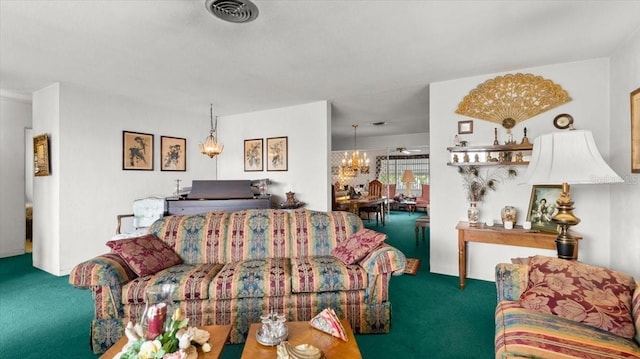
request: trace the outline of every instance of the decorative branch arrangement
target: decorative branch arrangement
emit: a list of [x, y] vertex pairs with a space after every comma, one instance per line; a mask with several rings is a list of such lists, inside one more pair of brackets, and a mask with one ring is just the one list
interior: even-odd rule
[[484, 176], [480, 171], [480, 166], [460, 166], [458, 170], [463, 179], [463, 187], [467, 193], [468, 200], [471, 202], [481, 202], [489, 191], [495, 191], [497, 184], [506, 179], [515, 178], [517, 175], [517, 170], [513, 168], [504, 166], [499, 166], [487, 168]]

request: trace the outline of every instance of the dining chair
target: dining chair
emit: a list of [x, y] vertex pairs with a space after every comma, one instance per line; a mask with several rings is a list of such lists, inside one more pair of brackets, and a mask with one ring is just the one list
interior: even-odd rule
[[[359, 214], [360, 216], [363, 212], [367, 214], [367, 220], [370, 220], [370, 214], [375, 212], [376, 216], [376, 227], [379, 223], [379, 220], [381, 220], [384, 227], [385, 223], [383, 210], [384, 210], [383, 202], [370, 206], [364, 206], [359, 208]], [[374, 180], [369, 182], [368, 191], [368, 197], [373, 199], [376, 198], [378, 199], [382, 197], [383, 185], [380, 181]]]

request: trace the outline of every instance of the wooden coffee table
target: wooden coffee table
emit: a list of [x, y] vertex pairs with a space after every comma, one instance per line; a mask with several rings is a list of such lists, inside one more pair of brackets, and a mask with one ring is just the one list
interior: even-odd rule
[[[213, 349], [207, 353], [203, 353], [201, 347], [197, 345], [198, 355], [198, 359], [219, 359], [225, 344], [228, 340], [231, 329], [231, 325], [213, 325], [209, 326], [203, 326], [198, 328], [206, 330], [210, 333], [209, 343]], [[125, 335], [119, 340], [106, 352], [99, 359], [110, 359], [120, 352], [127, 341], [127, 337]]]
[[[285, 323], [289, 331], [288, 342], [294, 346], [301, 344], [310, 344], [320, 349], [323, 353], [325, 359], [341, 358], [358, 359], [362, 358], [352, 330], [347, 320], [340, 320], [343, 326], [348, 340], [345, 342], [328, 334], [314, 328], [307, 321], [301, 322], [287, 322]], [[242, 354], [241, 359], [255, 359], [264, 358], [275, 359], [277, 356], [277, 350], [276, 346], [265, 346], [257, 342], [256, 338], [256, 334], [262, 324], [260, 323], [252, 323], [250, 327], [245, 345]]]

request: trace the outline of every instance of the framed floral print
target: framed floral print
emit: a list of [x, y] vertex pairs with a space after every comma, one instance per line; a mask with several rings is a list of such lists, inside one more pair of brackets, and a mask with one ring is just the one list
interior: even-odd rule
[[272, 138], [267, 138], [267, 171], [288, 171], [288, 137], [274, 137]]
[[154, 144], [154, 135], [150, 134], [126, 131], [123, 131], [122, 159], [123, 163], [122, 168], [124, 170], [153, 170], [154, 168], [153, 158]]
[[186, 139], [166, 136], [161, 136], [161, 171], [186, 171]]
[[33, 140], [34, 162], [34, 176], [46, 176], [50, 175], [50, 166], [49, 145], [48, 134], [43, 134], [34, 137]]
[[244, 141], [244, 172], [263, 171], [263, 139], [249, 139]]

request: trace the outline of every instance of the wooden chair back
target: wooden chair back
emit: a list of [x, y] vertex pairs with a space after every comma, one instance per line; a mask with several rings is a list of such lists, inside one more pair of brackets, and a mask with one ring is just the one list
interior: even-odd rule
[[372, 180], [374, 181], [369, 182], [369, 196], [372, 197], [381, 197], [382, 195], [383, 185], [380, 181], [376, 180]]

